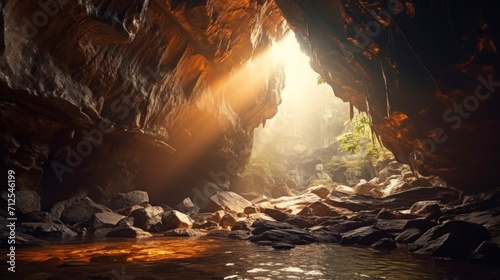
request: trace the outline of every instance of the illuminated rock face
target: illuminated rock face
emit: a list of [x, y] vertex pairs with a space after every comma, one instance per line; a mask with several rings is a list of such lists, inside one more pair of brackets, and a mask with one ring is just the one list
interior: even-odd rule
[[303, 48], [312, 58], [312, 66], [334, 90], [336, 95], [361, 110], [368, 111], [373, 121], [373, 127], [383, 142], [401, 162], [408, 162], [422, 174], [435, 174], [441, 176], [451, 185], [468, 192], [478, 192], [498, 187], [498, 172], [500, 165], [500, 121], [498, 111], [500, 104], [500, 81], [498, 49], [500, 41], [499, 1], [405, 1], [401, 0], [361, 1], [348, 0], [336, 1], [275, 0], [290, 26], [295, 32]]
[[[104, 0], [80, 1], [8, 1], [2, 6], [0, 46], [0, 111], [2, 170], [13, 169], [17, 172], [18, 188], [31, 188], [39, 191], [46, 206], [82, 190], [98, 201], [116, 194], [138, 188], [148, 190], [153, 202], [178, 200], [186, 196], [197, 181], [211, 175], [220, 179], [242, 168], [249, 159], [254, 128], [275, 114], [279, 103], [283, 77], [280, 66], [275, 67], [263, 57], [273, 40], [279, 40], [286, 27], [276, 5], [270, 1], [179, 1], [141, 0], [119, 1]], [[253, 66], [245, 65], [252, 58]]]

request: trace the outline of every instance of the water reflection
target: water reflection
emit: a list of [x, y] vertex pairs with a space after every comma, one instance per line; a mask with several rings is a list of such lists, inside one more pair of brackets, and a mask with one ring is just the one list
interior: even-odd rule
[[12, 278], [13, 274], [6, 274], [5, 270], [0, 272], [0, 279], [189, 279], [414, 279], [500, 279], [500, 272], [498, 268], [480, 266], [467, 262], [454, 262], [438, 260], [401, 251], [389, 253], [366, 248], [352, 247], [344, 247], [332, 244], [315, 244], [297, 247], [290, 251], [276, 251], [269, 247], [255, 245], [248, 242], [222, 239], [199, 238], [195, 239], [155, 237], [150, 239], [130, 240], [103, 239], [88, 243], [54, 244], [40, 248], [32, 248], [18, 249], [18, 259], [16, 277]]

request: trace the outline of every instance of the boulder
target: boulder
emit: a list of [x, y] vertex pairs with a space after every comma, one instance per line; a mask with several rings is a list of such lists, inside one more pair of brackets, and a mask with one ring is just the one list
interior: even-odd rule
[[216, 223], [219, 224], [222, 218], [225, 214], [226, 213], [222, 210], [219, 210], [209, 215], [209, 218], [208, 216], [207, 221], [211, 221]]
[[419, 238], [420, 238], [423, 233], [422, 231], [416, 228], [409, 228], [405, 230], [397, 236], [396, 235], [395, 241], [399, 243], [403, 243], [407, 244], [408, 243], [412, 243], [418, 239]]
[[402, 232], [405, 225], [406, 225], [407, 221], [408, 220], [404, 220], [398, 219], [400, 220], [392, 219], [387, 219], [389, 220], [383, 219], [378, 219], [373, 226], [374, 229], [376, 229], [388, 232]]
[[[398, 179], [393, 179], [389, 180], [389, 184], [384, 188], [383, 192], [384, 196], [388, 196], [405, 191], [412, 189], [413, 187], [409, 184], [397, 178]], [[412, 177], [413, 175], [414, 174], [410, 172], [409, 173]]]
[[164, 233], [164, 236], [168, 236], [187, 237], [198, 237], [202, 235], [200, 231], [196, 229], [178, 228], [177, 229], [173, 229], [168, 231]]
[[125, 216], [111, 212], [103, 212], [101, 213], [97, 213], [92, 216], [90, 220], [90, 229], [94, 231], [101, 228], [111, 228], [116, 226]]
[[303, 245], [313, 243], [315, 242], [315, 238], [308, 231], [295, 229], [272, 229], [274, 230], [269, 230], [257, 235], [252, 236], [249, 240], [253, 242], [263, 241], [280, 242], [292, 244], [297, 245]]
[[484, 241], [472, 252], [469, 258], [474, 261], [480, 262], [493, 263], [497, 263], [500, 259], [500, 249], [497, 244], [488, 241]]
[[111, 201], [110, 207], [115, 210], [116, 209], [124, 208], [133, 206], [134, 205], [140, 205], [145, 203], [149, 203], [149, 196], [147, 192], [138, 190], [137, 190], [125, 193], [119, 193], [112, 198]]
[[441, 257], [447, 257], [455, 259], [463, 259], [469, 256], [472, 251], [481, 243], [492, 237], [489, 231], [481, 225], [463, 221], [449, 221], [443, 224], [433, 227], [426, 232], [418, 239], [410, 245], [409, 249], [418, 253]]
[[170, 210], [172, 211], [165, 212], [162, 214], [162, 218], [161, 220], [162, 224], [161, 226], [161, 230], [168, 230], [178, 228], [191, 228], [193, 224], [194, 221], [188, 216], [176, 210]]
[[366, 226], [347, 232], [343, 233], [339, 244], [356, 244], [369, 246], [380, 240], [384, 238], [393, 238], [392, 235], [384, 231], [372, 228], [371, 226]]
[[268, 208], [264, 208], [262, 212], [268, 215], [277, 221], [282, 222], [291, 217], [293, 215], [284, 212], [280, 210], [276, 209]]
[[286, 183], [278, 185], [277, 186], [271, 189], [271, 194], [272, 198], [279, 198], [285, 196], [293, 196], [295, 195], [290, 189]]
[[398, 248], [396, 243], [393, 239], [387, 238], [383, 238], [378, 241], [372, 244], [370, 247], [380, 249], [388, 249], [390, 250]]
[[56, 220], [50, 213], [41, 211], [32, 211], [22, 216], [19, 220], [19, 222], [25, 222], [44, 223], [48, 223], [55, 222]]
[[328, 204], [324, 202], [318, 201], [317, 201], [302, 209], [297, 215], [302, 216], [322, 216], [337, 217], [339, 216], [352, 214], [352, 212], [346, 209], [335, 207]]
[[312, 227], [316, 225], [315, 219], [313, 217], [301, 216], [295, 216], [285, 220], [285, 224], [286, 223], [301, 229]]
[[333, 225], [330, 225], [326, 227], [332, 232], [340, 234], [343, 233], [351, 231], [359, 228], [373, 225], [373, 221], [352, 221], [348, 220], [346, 221], [342, 221]]
[[145, 238], [153, 236], [149, 233], [139, 228], [133, 227], [134, 226], [128, 227], [126, 227], [118, 226], [113, 229], [107, 234], [108, 237], [129, 238]]
[[245, 208], [253, 204], [239, 195], [233, 192], [227, 191], [219, 191], [210, 197], [203, 211], [204, 212], [215, 212], [220, 210], [237, 212], [243, 212]]
[[252, 232], [253, 235], [258, 235], [264, 232], [271, 230], [276, 230], [291, 229], [294, 227], [289, 224], [275, 221], [271, 221], [260, 219], [258, 219], [251, 225], [253, 229]]
[[418, 215], [408, 214], [399, 212], [399, 211], [382, 208], [378, 214], [377, 213], [376, 219], [414, 219], [419, 217]]
[[259, 211], [259, 207], [258, 207], [251, 205], [252, 206], [248, 206], [243, 210], [243, 214], [244, 213], [248, 215], [249, 214], [258, 213]]
[[40, 211], [41, 209], [41, 199], [38, 193], [32, 190], [21, 190], [15, 192], [15, 203], [16, 211], [21, 214], [25, 214], [34, 211]]
[[210, 229], [217, 228], [219, 224], [212, 221], [207, 221], [205, 222], [197, 222], [193, 223], [192, 229]]
[[234, 231], [240, 230], [251, 231], [251, 230], [247, 221], [238, 221], [232, 226], [231, 230]]
[[199, 207], [194, 204], [189, 197], [187, 197], [179, 204], [175, 207], [175, 210], [177, 210], [181, 212], [189, 215], [194, 213], [198, 213], [199, 209], [200, 211]]
[[430, 200], [426, 201], [419, 201], [413, 204], [410, 209], [410, 213], [412, 214], [424, 216], [431, 214], [441, 213], [440, 209], [439, 202], [435, 200]]
[[62, 224], [50, 223], [35, 223], [30, 222], [26, 223], [20, 223], [16, 225], [16, 231], [22, 233], [30, 235], [38, 238], [55, 237], [70, 237], [77, 236], [77, 233], [72, 230], [66, 226]]
[[214, 237], [227, 238], [230, 232], [231, 231], [225, 230], [214, 230], [212, 231], [211, 231], [205, 236], [210, 237]]
[[252, 235], [250, 232], [251, 231], [243, 230], [232, 230], [232, 231], [228, 233], [228, 238], [234, 239], [245, 240], [249, 239]]
[[372, 191], [381, 189], [381, 186], [378, 185], [371, 182], [367, 182], [366, 180], [361, 180], [361, 182], [357, 184], [356, 185], [353, 189], [354, 193], [358, 194], [369, 195], [373, 195], [374, 192]]
[[315, 194], [311, 193], [305, 193], [300, 195], [292, 197], [283, 197], [276, 199], [271, 200], [271, 204], [273, 204], [275, 208], [280, 210], [289, 211], [293, 214], [297, 214], [299, 212], [305, 207], [317, 201], [321, 200], [321, 198]]
[[134, 226], [140, 228], [144, 230], [151, 230], [156, 231], [160, 229], [163, 215], [164, 212], [162, 207], [158, 206], [148, 206], [150, 207], [140, 208], [132, 212], [129, 216], [134, 218]]
[[319, 197], [324, 199], [325, 198], [330, 194], [330, 190], [325, 187], [320, 185], [321, 186], [313, 186], [308, 188], [305, 192], [306, 193], [312, 193], [318, 195]]
[[223, 227], [230, 227], [234, 226], [237, 220], [236, 219], [233, 215], [228, 213], [229, 214], [226, 214], [222, 217], [220, 222], [219, 225]]
[[353, 188], [352, 188], [348, 186], [343, 185], [339, 185], [334, 188], [334, 191], [346, 194], [354, 194], [354, 192]]
[[420, 230], [421, 232], [425, 232], [430, 229], [438, 225], [436, 222], [431, 221], [424, 219], [415, 219], [407, 221], [403, 229], [405, 230], [411, 228], [416, 228]]
[[85, 196], [77, 196], [66, 200], [56, 203], [52, 208], [50, 213], [54, 218], [59, 220], [66, 224], [73, 225], [84, 222], [90, 219], [93, 215], [97, 213], [108, 212], [112, 212], [110, 209], [103, 205], [95, 203], [93, 200]]

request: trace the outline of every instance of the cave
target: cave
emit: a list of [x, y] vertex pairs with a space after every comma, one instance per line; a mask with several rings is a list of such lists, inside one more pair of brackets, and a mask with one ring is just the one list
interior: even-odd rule
[[[58, 279], [70, 276], [79, 279], [250, 279], [279, 279], [286, 277], [309, 279], [498, 279], [500, 275], [500, 189], [496, 179], [500, 166], [500, 96], [500, 59], [496, 46], [500, 46], [500, 2], [492, 0], [338, 0], [184, 0], [85, 0], [7, 0], [0, 2], [0, 167], [2, 182], [0, 248], [9, 266], [0, 272], [2, 279]], [[312, 81], [327, 92], [329, 100], [306, 95], [291, 114], [302, 119], [301, 111], [326, 113], [329, 121], [362, 121], [371, 142], [390, 154], [390, 159], [352, 170], [341, 155], [336, 163], [326, 163], [340, 148], [330, 125], [317, 122], [318, 137], [306, 143], [315, 150], [302, 158], [296, 150], [305, 145], [294, 140], [295, 134], [278, 133], [281, 141], [266, 139], [265, 132], [277, 127], [291, 90]], [[296, 147], [293, 153], [279, 155], [287, 165], [281, 177], [269, 162], [255, 163], [256, 151], [267, 157], [276, 152], [276, 145], [265, 150], [260, 142]], [[297, 72], [294, 85], [287, 84], [288, 68], [307, 72]], [[309, 65], [297, 64], [286, 66], [287, 61], [298, 61], [303, 54]], [[299, 52], [283, 58], [291, 48], [292, 42]], [[342, 114], [330, 104], [342, 104]]]

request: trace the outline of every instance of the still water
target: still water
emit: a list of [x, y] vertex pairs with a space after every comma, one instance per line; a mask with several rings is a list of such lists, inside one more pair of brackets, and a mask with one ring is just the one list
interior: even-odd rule
[[276, 251], [269, 247], [259, 246], [245, 241], [208, 238], [209, 237], [193, 238], [154, 237], [140, 240], [101, 239], [56, 241], [43, 247], [17, 249], [16, 273], [7, 272], [5, 267], [0, 272], [0, 279], [112, 279], [116, 280], [149, 279], [396, 279], [400, 280], [409, 279], [500, 279], [500, 268], [478, 265], [468, 262], [446, 261], [409, 253], [403, 250], [387, 252], [366, 248], [341, 246], [336, 244], [315, 244], [297, 247], [289, 251]]

